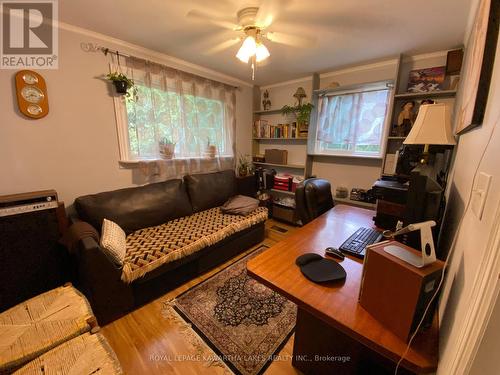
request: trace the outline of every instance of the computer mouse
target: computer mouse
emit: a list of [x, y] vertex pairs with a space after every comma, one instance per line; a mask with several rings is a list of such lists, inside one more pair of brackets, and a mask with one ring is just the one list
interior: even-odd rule
[[306, 253], [296, 258], [296, 262], [295, 260], [296, 265], [300, 267], [305, 265], [311, 262], [316, 261], [323, 259], [324, 258], [320, 255], [315, 253]]
[[325, 249], [325, 253], [329, 255], [337, 258], [341, 260], [343, 260], [345, 259], [345, 255], [343, 254], [341, 250], [334, 247], [329, 247]]

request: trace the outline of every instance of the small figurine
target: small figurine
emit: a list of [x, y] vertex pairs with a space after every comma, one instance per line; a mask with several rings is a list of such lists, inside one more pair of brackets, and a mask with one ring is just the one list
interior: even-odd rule
[[271, 101], [269, 99], [269, 94], [268, 90], [265, 90], [263, 94], [263, 98], [264, 98], [262, 102], [264, 111], [266, 111], [270, 109], [271, 105]]
[[414, 116], [413, 109], [415, 106], [415, 101], [409, 101], [402, 104], [402, 110], [399, 115], [398, 118], [396, 130], [397, 136], [401, 137], [405, 137], [409, 132], [414, 122]]

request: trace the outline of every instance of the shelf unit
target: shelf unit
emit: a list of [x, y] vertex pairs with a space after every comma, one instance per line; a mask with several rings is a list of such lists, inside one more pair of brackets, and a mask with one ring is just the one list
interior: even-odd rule
[[290, 137], [263, 137], [259, 138], [253, 137], [255, 138], [251, 138], [255, 141], [300, 141], [298, 142], [302, 141], [306, 142], [307, 140], [307, 138], [303, 137], [298, 137], [294, 138]]
[[[287, 172], [305, 178], [309, 177], [312, 172], [312, 157], [307, 154], [307, 137], [299, 137], [295, 138], [287, 137], [252, 137], [252, 156], [263, 153], [263, 149], [268, 148], [285, 148], [294, 150], [294, 158], [292, 158], [292, 163], [284, 165], [280, 164], [261, 162], [253, 162], [254, 165], [272, 168], [279, 172]], [[281, 121], [287, 122], [281, 113], [281, 109], [260, 110], [261, 96], [261, 92], [260, 87], [255, 86], [253, 96], [253, 117], [251, 126], [253, 132], [253, 126], [256, 120], [268, 120], [270, 124], [275, 125]], [[281, 196], [294, 197], [296, 193], [289, 191], [285, 191], [274, 189], [267, 189], [268, 194]], [[319, 89], [319, 75], [314, 73], [312, 83], [312, 90]], [[272, 205], [283, 209], [285, 206], [275, 203]], [[293, 100], [294, 91], [290, 93], [290, 100]], [[313, 100], [312, 91], [308, 99]], [[294, 208], [287, 207], [288, 211]], [[298, 83], [294, 90], [300, 86]], [[300, 151], [300, 161], [298, 157]]]
[[[391, 136], [391, 131], [393, 127], [397, 122], [398, 117], [401, 111], [401, 105], [406, 101], [416, 101], [426, 99], [439, 99], [442, 101], [449, 102], [450, 107], [453, 108], [453, 102], [457, 92], [456, 90], [439, 90], [428, 92], [419, 92], [415, 93], [411, 92], [402, 92], [406, 78], [407, 71], [403, 65], [404, 63], [403, 56], [400, 55], [398, 64], [393, 93], [390, 103], [389, 112], [391, 117], [390, 118], [389, 128], [387, 132], [385, 150], [383, 159], [381, 175], [385, 177], [395, 175], [391, 173], [387, 173], [387, 171], [388, 155], [395, 155], [402, 145], [406, 137], [396, 136]], [[414, 109], [415, 112], [419, 109]]]

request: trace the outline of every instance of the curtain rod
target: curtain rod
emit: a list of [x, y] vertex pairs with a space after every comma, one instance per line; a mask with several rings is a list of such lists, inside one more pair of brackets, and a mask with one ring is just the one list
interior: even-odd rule
[[[165, 64], [159, 63], [143, 58], [120, 52], [118, 50], [114, 50], [106, 47], [96, 45], [92, 43], [87, 43], [81, 42], [81, 49], [87, 52], [102, 52], [106, 57], [109, 53], [111, 55], [115, 55], [118, 57], [123, 57], [127, 58], [128, 57], [136, 59], [144, 62], [153, 64], [163, 66], [180, 71], [182, 70], [174, 68], [169, 67]], [[229, 87], [236, 89], [240, 89], [240, 86], [235, 86], [209, 78], [201, 76], [197, 74], [186, 72], [187, 73], [200, 78], [220, 83]]]

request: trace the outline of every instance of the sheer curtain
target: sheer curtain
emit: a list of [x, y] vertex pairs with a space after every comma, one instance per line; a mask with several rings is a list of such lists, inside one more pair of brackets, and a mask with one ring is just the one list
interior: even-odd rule
[[317, 138], [322, 151], [334, 153], [379, 153], [383, 134], [389, 96], [389, 89], [383, 89], [374, 91], [358, 92], [336, 95], [320, 96], [318, 104], [318, 117]]
[[[158, 178], [177, 177], [189, 173], [207, 172], [235, 168], [235, 129], [236, 125], [235, 114], [236, 98], [235, 87], [171, 68], [132, 57], [126, 57], [126, 66], [121, 68], [128, 77], [133, 79], [137, 88], [138, 99], [134, 101], [128, 100], [123, 102], [126, 113], [126, 140], [128, 148], [127, 159], [138, 161], [142, 171], [146, 175]], [[164, 158], [160, 152], [161, 143], [174, 143], [174, 158]]]

